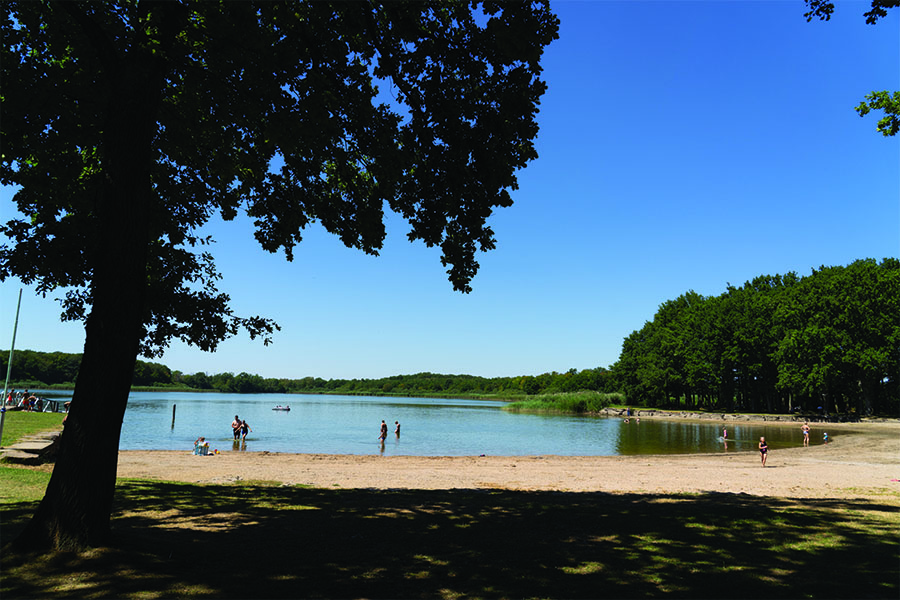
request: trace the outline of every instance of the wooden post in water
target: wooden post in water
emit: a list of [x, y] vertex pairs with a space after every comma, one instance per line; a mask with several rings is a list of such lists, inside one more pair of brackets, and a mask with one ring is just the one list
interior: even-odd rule
[[175, 422], [176, 404], [173, 404], [173, 411], [172, 418], [171, 429], [174, 429]]

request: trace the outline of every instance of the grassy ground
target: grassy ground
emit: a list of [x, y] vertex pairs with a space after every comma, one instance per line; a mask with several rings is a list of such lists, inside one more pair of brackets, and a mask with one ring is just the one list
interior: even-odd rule
[[6, 447], [14, 444], [24, 436], [44, 431], [60, 429], [65, 413], [47, 413], [16, 411], [6, 411], [3, 417], [3, 425], [2, 440], [0, 440], [0, 446]]
[[[245, 481], [240, 485], [199, 485], [122, 479], [116, 491], [113, 546], [78, 554], [16, 555], [5, 548], [0, 559], [1, 598], [285, 598], [308, 597], [432, 598], [637, 598], [665, 596], [687, 598], [898, 598], [900, 576], [900, 501], [887, 495], [883, 501], [795, 500], [727, 494], [672, 495], [491, 491], [402, 491], [311, 489]], [[6, 545], [23, 529], [49, 481], [49, 468], [0, 467], [0, 544]], [[23, 414], [10, 435], [14, 437], [62, 419], [61, 415]]]
[[[307, 597], [432, 598], [632, 598], [666, 596], [693, 598], [897, 598], [900, 516], [895, 498], [884, 503], [823, 500], [800, 501], [719, 494], [697, 496], [493, 491], [399, 491], [307, 489], [252, 482], [241, 485], [203, 485], [127, 480], [118, 486], [114, 519], [114, 548], [45, 556], [19, 556], [3, 552], [0, 594], [5, 598], [282, 598]], [[37, 504], [23, 497], [0, 505], [3, 543], [18, 533]], [[9, 478], [8, 469], [0, 473], [0, 486], [9, 486]], [[24, 480], [49, 476], [29, 470]]]

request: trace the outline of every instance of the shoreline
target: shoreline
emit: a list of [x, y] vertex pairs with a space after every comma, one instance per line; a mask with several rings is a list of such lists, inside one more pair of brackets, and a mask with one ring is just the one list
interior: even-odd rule
[[397, 489], [450, 490], [455, 489], [670, 494], [715, 492], [796, 498], [864, 499], [900, 505], [900, 423], [850, 423], [828, 425], [845, 433], [829, 444], [770, 451], [766, 468], [761, 467], [757, 451], [705, 454], [606, 456], [475, 456], [441, 457], [281, 453], [265, 452], [225, 452], [204, 458], [185, 451], [142, 450], [119, 451], [118, 477], [210, 484], [263, 483], [279, 485], [301, 485], [319, 488], [393, 490]]
[[601, 410], [597, 415], [619, 418], [643, 418], [673, 420], [685, 420], [731, 422], [742, 423], [740, 422], [794, 425], [798, 423], [807, 422], [831, 426], [848, 425], [865, 426], [884, 423], [891, 424], [900, 424], [900, 418], [872, 417], [857, 418], [853, 420], [847, 415], [834, 415], [830, 416], [818, 415], [793, 414], [745, 413], [714, 413], [691, 411], [672, 411], [660, 409], [631, 408], [631, 415], [627, 414], [628, 408], [609, 408]]

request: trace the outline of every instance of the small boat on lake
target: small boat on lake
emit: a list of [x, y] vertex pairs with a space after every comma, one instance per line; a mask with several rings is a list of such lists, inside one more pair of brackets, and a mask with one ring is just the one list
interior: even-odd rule
[[272, 409], [272, 410], [281, 411], [290, 411], [291, 409], [289, 405], [285, 406], [277, 405], [277, 406]]

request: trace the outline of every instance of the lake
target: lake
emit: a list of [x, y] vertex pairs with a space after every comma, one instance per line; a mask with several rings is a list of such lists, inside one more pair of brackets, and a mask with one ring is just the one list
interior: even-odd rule
[[[501, 409], [504, 403], [498, 401], [313, 395], [237, 394], [169, 392], [131, 392], [120, 441], [121, 450], [190, 450], [196, 437], [204, 435], [213, 449], [224, 451], [259, 451], [305, 453], [406, 455], [427, 456], [506, 455], [618, 455], [715, 452], [755, 450], [759, 436], [766, 436], [771, 449], [799, 446], [802, 442], [799, 428], [758, 424], [729, 424], [727, 449], [721, 438], [721, 423], [708, 423], [631, 419], [629, 424], [618, 418], [537, 415], [510, 413]], [[234, 444], [230, 424], [236, 413], [253, 428], [245, 443]], [[389, 435], [383, 446], [377, 439], [382, 418], [389, 424]], [[821, 443], [822, 427], [814, 425], [813, 443]], [[291, 412], [271, 410], [278, 404], [291, 406]], [[402, 424], [399, 438], [393, 434], [395, 420]]]

